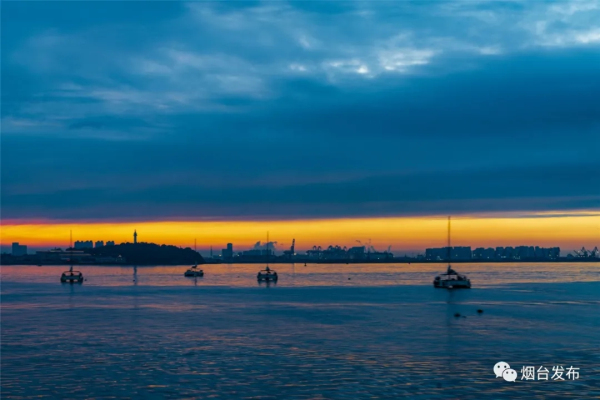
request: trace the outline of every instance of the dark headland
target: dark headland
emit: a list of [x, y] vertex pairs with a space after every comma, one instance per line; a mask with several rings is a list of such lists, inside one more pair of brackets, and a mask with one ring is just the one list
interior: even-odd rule
[[13, 256], [9, 254], [2, 254], [1, 265], [37, 265], [84, 264], [129, 265], [179, 265], [204, 264], [204, 259], [199, 253], [190, 248], [182, 248], [170, 245], [149, 243], [121, 243], [123, 244], [81, 250], [69, 249], [55, 249], [44, 251], [38, 251], [35, 255]]

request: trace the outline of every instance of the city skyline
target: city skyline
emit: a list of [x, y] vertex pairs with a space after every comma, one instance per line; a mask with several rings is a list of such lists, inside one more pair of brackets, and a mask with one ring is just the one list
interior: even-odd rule
[[[193, 248], [196, 239], [198, 250], [206, 255], [212, 245], [217, 253], [229, 243], [233, 243], [239, 248], [250, 249], [257, 241], [264, 242], [267, 230], [271, 232], [271, 240], [277, 243], [277, 249], [287, 249], [295, 238], [297, 250], [307, 250], [315, 246], [337, 245], [351, 247], [361, 242], [365, 244], [370, 240], [372, 245], [380, 251], [390, 246], [397, 252], [422, 253], [426, 248], [446, 246], [447, 241], [447, 217], [440, 216], [436, 218], [397, 218], [296, 221], [251, 221], [232, 223], [222, 222], [172, 222], [104, 224], [20, 225], [3, 227], [3, 240], [26, 243], [32, 248], [65, 247], [69, 239], [68, 232], [72, 229], [74, 233], [74, 240], [128, 242], [133, 243], [133, 231], [138, 232], [141, 242], [162, 243]], [[582, 247], [591, 248], [599, 245], [600, 213], [590, 213], [583, 215], [562, 216], [560, 221], [555, 216], [533, 215], [508, 218], [453, 218], [452, 245], [459, 246], [486, 247], [532, 245], [547, 247], [558, 247], [568, 252]], [[55, 239], [66, 232], [67, 236], [62, 240]]]

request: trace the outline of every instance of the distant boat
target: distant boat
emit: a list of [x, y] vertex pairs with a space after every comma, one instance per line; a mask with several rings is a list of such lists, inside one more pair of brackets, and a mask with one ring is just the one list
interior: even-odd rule
[[471, 288], [471, 283], [469, 279], [464, 275], [460, 274], [451, 268], [450, 260], [451, 258], [450, 234], [451, 230], [451, 220], [448, 216], [448, 262], [447, 271], [445, 274], [441, 274], [435, 277], [433, 284], [435, 288], [457, 289], [462, 288], [468, 289]]
[[258, 272], [257, 277], [257, 282], [277, 282], [278, 276], [276, 271], [270, 269], [268, 265], [269, 257], [269, 236], [267, 232], [266, 258], [266, 268]]
[[69, 257], [70, 267], [69, 271], [63, 272], [60, 279], [61, 283], [83, 283], [83, 274], [79, 271], [74, 271], [73, 269], [72, 236], [72, 232], [71, 230], [70, 241], [71, 256]]
[[187, 277], [203, 277], [204, 275], [204, 273], [202, 269], [198, 269], [197, 266], [198, 265], [195, 265], [185, 271], [184, 276]]
[[[184, 276], [187, 277], [203, 277], [204, 273], [202, 269], [198, 269], [198, 265], [196, 261], [195, 265], [194, 265], [186, 271], [185, 270]], [[196, 253], [196, 238], [195, 240], [194, 250]]]
[[74, 271], [72, 265], [70, 269], [71, 270], [62, 273], [61, 278], [61, 283], [82, 283], [83, 281], [83, 276], [81, 272], [79, 271]]
[[257, 277], [258, 282], [277, 282], [278, 278], [277, 272], [272, 270], [267, 266], [265, 269], [258, 272]]

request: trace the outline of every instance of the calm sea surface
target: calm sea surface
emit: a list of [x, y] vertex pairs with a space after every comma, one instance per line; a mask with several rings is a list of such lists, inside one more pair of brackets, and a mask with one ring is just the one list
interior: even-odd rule
[[[319, 399], [406, 398], [431, 399], [600, 398], [600, 263], [529, 263], [525, 264], [454, 264], [455, 269], [470, 276], [473, 290], [435, 290], [431, 283], [435, 274], [444, 270], [444, 265], [427, 264], [273, 265], [280, 277], [277, 285], [256, 284], [255, 275], [262, 265], [204, 265], [204, 278], [183, 278], [186, 267], [78, 267], [87, 279], [81, 286], [58, 283], [64, 267], [2, 266], [1, 365], [2, 398], [130, 398], [134, 399], [193, 398]], [[522, 366], [543, 366], [552, 371], [552, 366], [579, 367], [580, 380], [520, 381]], [[516, 383], [495, 378], [492, 368], [497, 361], [505, 361], [520, 373]]]

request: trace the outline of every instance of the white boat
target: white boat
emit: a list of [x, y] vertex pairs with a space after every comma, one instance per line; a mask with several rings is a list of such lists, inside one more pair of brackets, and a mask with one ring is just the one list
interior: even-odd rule
[[184, 276], [187, 277], [203, 277], [204, 275], [204, 273], [202, 269], [197, 268], [197, 265], [194, 265], [186, 271], [185, 270]]
[[257, 277], [258, 282], [277, 282], [278, 278], [277, 272], [273, 270], [272, 270], [267, 266], [265, 269], [258, 272]]
[[71, 267], [69, 271], [67, 271], [63, 272], [60, 279], [62, 284], [63, 283], [82, 283], [83, 281], [83, 276], [81, 272], [79, 271], [74, 271], [72, 267]]
[[471, 283], [467, 276], [460, 274], [451, 268], [450, 261], [451, 257], [450, 234], [450, 227], [451, 229], [450, 221], [450, 217], [448, 217], [448, 262], [447, 271], [445, 274], [441, 274], [435, 277], [433, 284], [435, 288], [456, 289], [462, 288], [467, 289], [471, 288]]

